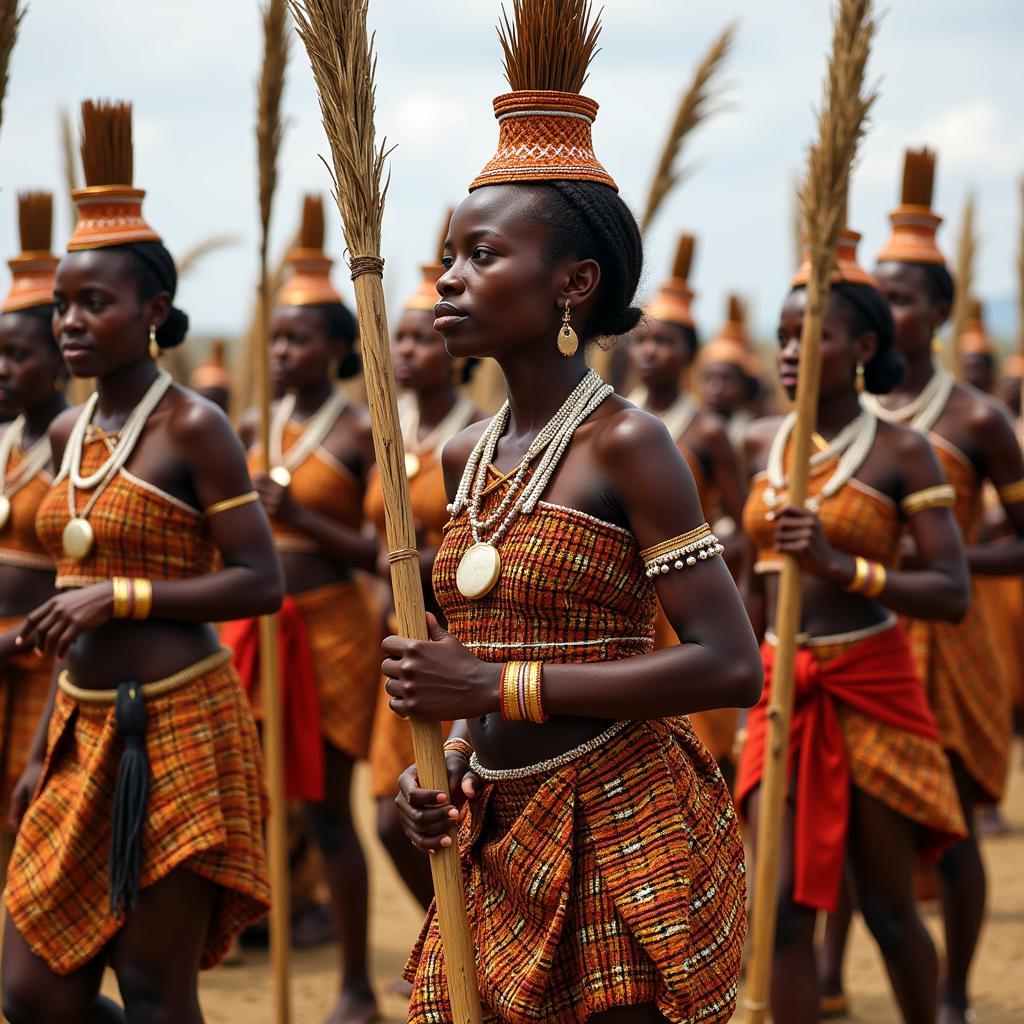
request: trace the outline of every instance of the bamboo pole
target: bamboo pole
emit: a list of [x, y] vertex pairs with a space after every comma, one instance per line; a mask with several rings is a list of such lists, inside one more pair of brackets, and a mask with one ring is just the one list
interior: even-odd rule
[[[271, 883], [270, 941], [273, 1017], [276, 1024], [290, 1024], [289, 959], [291, 933], [289, 863], [285, 782], [285, 758], [282, 717], [278, 624], [276, 616], [264, 616], [259, 619], [260, 688], [263, 717], [263, 744], [267, 785], [269, 793], [268, 854]], [[269, 0], [261, 10], [264, 35], [264, 52], [258, 91], [257, 141], [260, 220], [259, 273], [256, 328], [251, 339], [257, 390], [262, 471], [268, 470], [272, 394], [268, 343], [271, 294], [268, 267], [269, 226], [277, 180], [277, 161], [283, 128], [280, 110], [288, 51], [286, 0]]]
[[[850, 170], [875, 93], [863, 94], [864, 71], [875, 26], [871, 0], [842, 0], [837, 8], [824, 104], [818, 116], [819, 138], [810, 150], [801, 200], [810, 247], [811, 263], [802, 330], [796, 407], [798, 416], [794, 433], [788, 501], [791, 506], [801, 506], [806, 499], [812, 436], [815, 426], [820, 383], [820, 344], [838, 236], [846, 210]], [[777, 908], [778, 878], [787, 770], [789, 732], [793, 701], [793, 673], [802, 602], [800, 566], [793, 556], [785, 556], [779, 588], [775, 627], [778, 640], [767, 725], [768, 729], [757, 832], [754, 897], [751, 928], [752, 953], [747, 976], [746, 1010], [748, 1024], [763, 1024], [768, 1006]]]
[[[387, 184], [382, 182], [387, 151], [375, 141], [375, 57], [366, 26], [367, 0], [288, 0], [312, 66], [332, 159], [329, 167], [349, 253], [358, 314], [366, 385], [378, 471], [382, 487], [396, 617], [401, 635], [427, 641], [424, 603], [389, 344], [380, 255], [380, 227]], [[481, 1024], [474, 955], [469, 929], [458, 849], [455, 843], [429, 857], [454, 1024]], [[420, 785], [448, 793], [439, 723], [414, 720], [410, 721]]]

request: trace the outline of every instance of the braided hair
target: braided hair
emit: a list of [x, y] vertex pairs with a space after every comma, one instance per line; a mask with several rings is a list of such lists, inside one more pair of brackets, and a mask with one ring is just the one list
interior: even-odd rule
[[643, 267], [643, 250], [640, 232], [635, 218], [618, 193], [608, 186], [588, 181], [562, 180], [516, 186], [535, 189], [540, 195], [538, 219], [550, 229], [549, 263], [553, 264], [564, 256], [594, 260], [601, 267], [601, 278], [595, 302], [580, 340], [587, 341], [600, 337], [613, 337], [628, 333], [639, 323], [643, 312], [632, 305]]

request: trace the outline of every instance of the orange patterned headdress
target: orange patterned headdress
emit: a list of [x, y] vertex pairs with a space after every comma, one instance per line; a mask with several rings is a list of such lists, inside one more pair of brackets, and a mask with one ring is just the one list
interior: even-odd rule
[[714, 339], [701, 348], [697, 361], [698, 367], [718, 363], [723, 363], [735, 366], [749, 376], [757, 377], [761, 369], [756, 356], [752, 350], [746, 328], [746, 311], [742, 299], [738, 295], [730, 294], [727, 301], [727, 318]]
[[959, 350], [962, 355], [985, 355], [992, 356], [994, 352], [992, 343], [985, 329], [982, 303], [977, 299], [972, 297], [969, 301], [967, 317], [959, 343]]
[[891, 261], [930, 264], [945, 266], [946, 262], [936, 243], [937, 230], [943, 219], [931, 210], [934, 183], [935, 151], [924, 148], [918, 151], [906, 150], [902, 185], [901, 204], [890, 216], [893, 230], [888, 241], [876, 258], [877, 262]]
[[341, 295], [331, 283], [330, 272], [333, 262], [324, 252], [325, 223], [322, 197], [318, 195], [305, 195], [303, 201], [302, 218], [297, 245], [286, 254], [285, 263], [291, 272], [276, 300], [282, 305], [301, 306], [342, 303]]
[[449, 208], [444, 220], [441, 231], [435, 261], [420, 266], [421, 280], [419, 288], [404, 302], [403, 309], [432, 312], [434, 307], [439, 300], [436, 284], [445, 269], [441, 262], [444, 252], [444, 245], [454, 209]]
[[[862, 235], [845, 227], [839, 234], [834, 265], [830, 278], [832, 284], [846, 283], [857, 285], [865, 285], [876, 288], [878, 284], [875, 278], [857, 262], [857, 247]], [[811, 266], [809, 249], [791, 283], [793, 288], [806, 286], [809, 281]]]
[[231, 387], [231, 374], [227, 367], [226, 352], [226, 343], [222, 340], [216, 340], [212, 343], [210, 353], [207, 359], [192, 372], [189, 379], [189, 386], [195, 390], [210, 388], [220, 388], [230, 391]]
[[505, 73], [512, 91], [498, 96], [493, 102], [495, 116], [500, 125], [497, 151], [469, 186], [470, 192], [485, 185], [558, 180], [594, 181], [617, 190], [617, 185], [598, 160], [593, 149], [592, 128], [599, 105], [581, 94], [600, 31], [600, 16], [592, 17], [591, 0], [513, 0], [513, 20], [503, 11], [499, 33], [505, 56]]
[[644, 311], [647, 318], [692, 328], [694, 323], [690, 305], [695, 295], [687, 283], [692, 263], [695, 244], [695, 236], [683, 233], [679, 239], [671, 278], [660, 286], [653, 301]]
[[53, 304], [56, 271], [60, 259], [52, 253], [52, 194], [47, 192], [29, 192], [18, 195], [18, 205], [20, 241], [22, 251], [8, 262], [13, 278], [11, 287], [0, 309], [4, 313]]
[[83, 101], [81, 109], [82, 121], [81, 158], [87, 187], [73, 190], [72, 197], [78, 212], [78, 220], [68, 244], [68, 251], [83, 250], [145, 242], [162, 242], [161, 236], [145, 221], [142, 212], [143, 190], [133, 188], [132, 105], [123, 101]]

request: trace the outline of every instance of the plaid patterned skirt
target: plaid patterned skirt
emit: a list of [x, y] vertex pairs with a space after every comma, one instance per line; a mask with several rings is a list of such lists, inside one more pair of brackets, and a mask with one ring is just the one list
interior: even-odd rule
[[[266, 914], [270, 901], [262, 831], [265, 808], [260, 750], [253, 718], [233, 669], [227, 664], [172, 692], [147, 701], [146, 747], [150, 766], [148, 813], [143, 835], [140, 887], [145, 890], [181, 866], [218, 885], [220, 891], [200, 962], [204, 969], [217, 964], [242, 928]], [[50, 729], [47, 758], [41, 783], [18, 834], [7, 880], [7, 908], [13, 922], [32, 951], [58, 973], [67, 974], [94, 959], [121, 928], [124, 918], [111, 912], [108, 882], [111, 810], [122, 744], [117, 734], [113, 704], [80, 704], [59, 690]]]
[[[13, 656], [0, 671], [0, 828], [7, 830], [7, 820], [13, 789], [26, 766], [30, 749], [40, 717], [45, 707], [51, 681], [53, 664], [51, 659], [38, 657], [31, 651]], [[0, 634], [22, 624], [25, 617], [19, 616], [11, 619], [0, 618]]]
[[[612, 1007], [653, 1003], [669, 1021], [727, 1022], [733, 1015], [746, 922], [744, 857], [733, 807], [717, 766], [684, 718], [630, 724], [599, 749], [549, 774], [487, 785], [464, 822], [459, 837], [484, 1018], [490, 1024], [579, 1024]], [[452, 1022], [437, 923], [432, 909], [405, 972], [415, 988], [407, 1020], [421, 1024]]]

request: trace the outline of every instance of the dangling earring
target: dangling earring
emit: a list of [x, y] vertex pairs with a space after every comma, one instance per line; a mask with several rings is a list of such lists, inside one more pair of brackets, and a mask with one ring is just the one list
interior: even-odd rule
[[161, 350], [158, 343], [156, 333], [156, 328], [155, 324], [151, 324], [149, 330], [149, 343], [148, 347], [149, 355], [153, 360], [157, 360], [161, 354]]
[[942, 354], [942, 341], [938, 335], [933, 335], [931, 344], [931, 348], [933, 355], [938, 356]]
[[858, 362], [856, 368], [855, 388], [858, 395], [863, 393], [865, 389], [865, 370], [863, 362]]
[[576, 353], [579, 343], [577, 335], [571, 325], [570, 318], [570, 304], [567, 299], [563, 314], [562, 325], [558, 334], [557, 346], [560, 353], [566, 357], [570, 357]]

